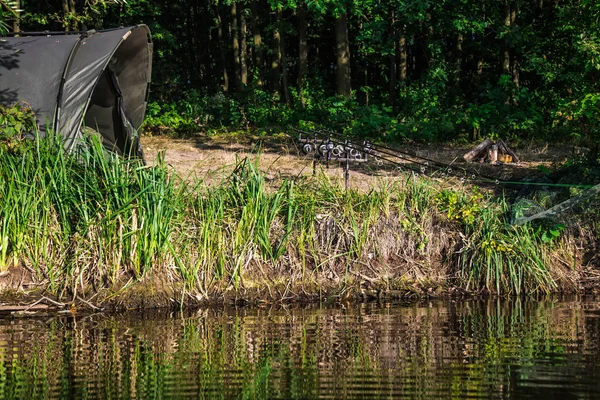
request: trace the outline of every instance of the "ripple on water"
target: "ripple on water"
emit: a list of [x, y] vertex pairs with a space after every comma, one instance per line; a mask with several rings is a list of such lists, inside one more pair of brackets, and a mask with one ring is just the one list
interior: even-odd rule
[[143, 314], [46, 317], [42, 319], [0, 317], [0, 399], [71, 398], [328, 398], [545, 398], [600, 398], [600, 302], [587, 298], [583, 301], [532, 301], [504, 300], [449, 302], [419, 302], [407, 304], [361, 304], [349, 307], [291, 307], [272, 309], [205, 310], [189, 315]]

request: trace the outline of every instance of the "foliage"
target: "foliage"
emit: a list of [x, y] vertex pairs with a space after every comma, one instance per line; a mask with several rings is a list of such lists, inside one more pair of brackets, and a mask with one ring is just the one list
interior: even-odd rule
[[549, 244], [556, 242], [560, 236], [561, 232], [565, 229], [565, 225], [561, 224], [554, 224], [551, 226], [545, 227], [541, 225], [537, 228], [536, 234], [540, 235], [542, 242]]
[[465, 241], [464, 247], [459, 254], [459, 266], [458, 277], [465, 285], [468, 290], [482, 290], [493, 293], [502, 293], [517, 294], [539, 292], [552, 292], [558, 287], [549, 267], [550, 263], [546, 246], [551, 242], [530, 226], [514, 226], [506, 224], [502, 216], [507, 214], [508, 208], [506, 201], [484, 208], [472, 227], [471, 233]]
[[[542, 231], [530, 226], [516, 227], [505, 224], [506, 204], [502, 198], [484, 197], [478, 189], [440, 188], [437, 181], [410, 175], [365, 193], [343, 187], [322, 174], [313, 179], [284, 180], [270, 187], [254, 163], [241, 159], [228, 179], [210, 185], [200, 181], [184, 181], [166, 166], [160, 155], [152, 167], [108, 154], [94, 137], [76, 154], [67, 153], [59, 136], [49, 134], [46, 138], [21, 143], [19, 152], [0, 146], [0, 236], [0, 272], [25, 264], [31, 269], [34, 280], [47, 282], [49, 291], [60, 297], [119, 286], [131, 279], [136, 282], [169, 280], [169, 286], [203, 299], [228, 290], [243, 291], [253, 288], [270, 297], [284, 296], [293, 284], [327, 291], [341, 282], [330, 277], [351, 282], [356, 273], [374, 275], [373, 281], [387, 288], [401, 287], [414, 262], [440, 269], [430, 276], [456, 276], [456, 285], [468, 290], [504, 293], [547, 292], [569, 283], [556, 278], [549, 255], [563, 239], [558, 226]], [[440, 261], [440, 254], [450, 255]]]
[[452, 190], [443, 190], [439, 193], [438, 198], [439, 205], [443, 211], [447, 212], [447, 218], [452, 221], [457, 221], [471, 227], [480, 213], [483, 201], [483, 196], [476, 186], [471, 191], [471, 193], [459, 192]]
[[198, 127], [196, 122], [184, 112], [178, 110], [178, 105], [165, 103], [161, 104], [157, 102], [148, 103], [147, 109], [146, 118], [142, 129], [148, 133], [152, 133], [152, 134], [173, 132], [176, 133], [190, 133], [196, 131]]
[[[14, 152], [0, 146], [0, 180], [4, 183], [0, 189], [0, 271], [4, 271], [24, 259], [29, 259], [36, 275], [48, 277], [51, 289], [59, 294], [77, 289], [78, 281], [113, 283], [124, 271], [137, 279], [145, 277], [151, 267], [164, 258], [177, 215], [181, 195], [175, 185], [175, 178], [168, 175], [163, 162], [154, 167], [145, 167], [135, 160], [124, 160], [108, 153], [94, 136], [80, 155], [67, 153], [59, 136], [47, 132], [46, 138], [20, 143], [23, 149]], [[92, 255], [96, 257], [93, 266], [86, 261]]]
[[0, 106], [0, 148], [10, 153], [22, 151], [28, 147], [29, 142], [23, 142], [25, 134], [33, 134], [36, 130], [36, 122], [34, 113], [29, 106], [22, 104], [18, 104], [8, 108]]
[[9, 31], [10, 27], [6, 22], [7, 20], [12, 19], [16, 16], [15, 8], [16, 4], [10, 0], [0, 0], [0, 34], [3, 34]]
[[4, 136], [13, 136], [20, 137], [24, 134], [33, 132], [36, 126], [35, 115], [32, 109], [27, 104], [17, 104], [11, 107], [4, 107], [0, 106], [0, 133]]
[[[199, 129], [234, 129], [280, 125], [295, 125], [304, 120], [369, 138], [424, 141], [493, 138], [520, 140], [536, 139], [575, 140], [588, 144], [598, 142], [600, 50], [599, 10], [596, 1], [531, 2], [462, 0], [457, 2], [404, 1], [247, 1], [197, 2], [182, 0], [167, 3], [150, 0], [98, 0], [74, 3], [54, 0], [38, 4], [24, 2], [20, 25], [25, 31], [95, 29], [146, 23], [153, 31], [154, 57], [153, 80], [146, 130], [157, 132], [172, 130], [181, 134]], [[353, 89], [350, 96], [337, 94], [339, 64], [334, 50], [343, 38], [339, 21], [347, 21], [351, 73], [345, 78]], [[0, 18], [7, 23], [12, 3], [4, 1]], [[306, 32], [306, 47], [300, 47], [300, 33]]]

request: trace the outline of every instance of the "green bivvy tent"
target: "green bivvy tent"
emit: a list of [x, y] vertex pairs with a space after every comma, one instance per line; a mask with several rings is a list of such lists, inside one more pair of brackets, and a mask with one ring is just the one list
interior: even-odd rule
[[26, 102], [37, 115], [41, 135], [50, 129], [65, 137], [65, 143], [68, 149], [74, 148], [81, 140], [85, 132], [97, 132], [101, 135], [103, 143], [107, 149], [123, 154], [142, 155], [137, 131], [144, 119], [151, 73], [152, 45], [150, 31], [146, 25], [73, 34], [49, 33], [23, 34], [18, 37], [0, 37], [0, 105], [10, 106], [18, 102]]

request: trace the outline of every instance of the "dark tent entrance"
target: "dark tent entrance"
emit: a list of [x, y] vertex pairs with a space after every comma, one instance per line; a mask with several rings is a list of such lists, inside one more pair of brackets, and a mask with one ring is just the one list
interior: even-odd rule
[[0, 103], [5, 107], [20, 101], [28, 103], [36, 113], [42, 136], [48, 128], [64, 136], [67, 149], [73, 149], [85, 134], [99, 134], [106, 149], [123, 154], [141, 155], [138, 131], [144, 119], [151, 73], [152, 43], [149, 29], [144, 25], [96, 32], [92, 31], [80, 35], [48, 34], [29, 36], [0, 38]]

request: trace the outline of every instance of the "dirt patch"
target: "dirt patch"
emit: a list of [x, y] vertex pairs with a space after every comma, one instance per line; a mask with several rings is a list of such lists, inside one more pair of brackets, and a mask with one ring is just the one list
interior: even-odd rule
[[[142, 138], [146, 159], [151, 163], [155, 161], [158, 154], [162, 152], [165, 160], [183, 177], [189, 180], [202, 180], [208, 183], [218, 183], [233, 171], [238, 160], [248, 157], [251, 161], [256, 161], [260, 170], [264, 173], [266, 180], [275, 183], [286, 178], [308, 176], [313, 175], [313, 158], [303, 153], [296, 138], [283, 134], [266, 137], [261, 137], [250, 134], [221, 136], [216, 137], [200, 134], [184, 139], [176, 139], [164, 136]], [[486, 163], [466, 163], [462, 156], [469, 150], [470, 146], [447, 145], [393, 146], [395, 148], [429, 159], [473, 171], [472, 177], [479, 174], [501, 180], [521, 180], [527, 178], [541, 177], [544, 171], [550, 169], [556, 164], [565, 161], [572, 151], [563, 146], [543, 144], [512, 147], [522, 160], [520, 163], [502, 164], [494, 166]], [[350, 187], [371, 188], [383, 177], [399, 177], [398, 166], [379, 162], [374, 159], [366, 163], [351, 163], [350, 168]], [[317, 170], [322, 171], [335, 181], [344, 182], [344, 173], [339, 162], [331, 162], [328, 169], [324, 163], [317, 165]], [[406, 166], [419, 166], [414, 163]]]

